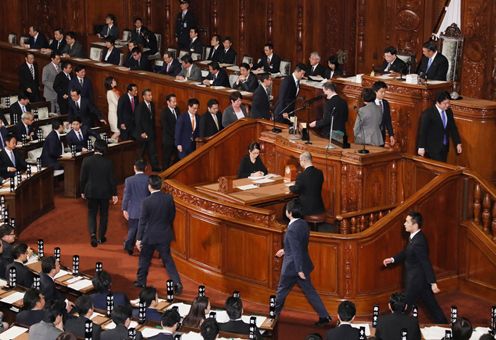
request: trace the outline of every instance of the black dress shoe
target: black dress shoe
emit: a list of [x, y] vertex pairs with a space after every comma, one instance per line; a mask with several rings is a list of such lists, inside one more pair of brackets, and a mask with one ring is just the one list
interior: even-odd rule
[[95, 238], [91, 238], [91, 241], [90, 242], [92, 247], [97, 247], [98, 243], [97, 239]]
[[133, 254], [133, 250], [126, 249], [126, 251], [128, 254], [128, 255], [132, 256]]
[[107, 240], [105, 236], [103, 237], [102, 238], [98, 240], [98, 243], [102, 244], [106, 242]]
[[145, 286], [145, 285], [137, 281], [134, 281], [133, 285], [138, 288], [144, 288]]
[[332, 318], [329, 316], [324, 318], [320, 317], [319, 318], [319, 319], [314, 325], [318, 327], [327, 326], [325, 325], [330, 325]]
[[181, 295], [183, 290], [183, 285], [180, 283], [176, 283], [174, 287], [174, 295]]

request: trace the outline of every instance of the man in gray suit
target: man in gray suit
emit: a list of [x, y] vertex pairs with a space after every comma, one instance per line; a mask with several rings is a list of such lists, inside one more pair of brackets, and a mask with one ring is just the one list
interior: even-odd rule
[[382, 115], [381, 109], [375, 104], [376, 94], [372, 89], [367, 88], [362, 91], [362, 97], [365, 105], [358, 110], [358, 114], [355, 123], [354, 128], [355, 144], [365, 144], [377, 146], [384, 145], [384, 142], [381, 131]]
[[57, 93], [54, 89], [53, 85], [57, 74], [61, 71], [60, 64], [61, 60], [61, 56], [56, 52], [51, 52], [51, 62], [44, 66], [42, 73], [42, 83], [44, 87], [44, 91], [43, 94], [46, 100], [51, 103], [51, 112], [60, 112], [57, 102]]
[[188, 54], [181, 57], [182, 69], [180, 73], [176, 76], [176, 79], [181, 80], [201, 81], [202, 79], [201, 71], [199, 67], [197, 65], [193, 64], [193, 60], [189, 54]]
[[63, 331], [63, 315], [65, 307], [64, 301], [55, 301], [49, 308], [45, 309], [45, 314], [43, 320], [38, 323], [32, 325], [29, 329], [29, 340], [50, 339], [56, 339]]

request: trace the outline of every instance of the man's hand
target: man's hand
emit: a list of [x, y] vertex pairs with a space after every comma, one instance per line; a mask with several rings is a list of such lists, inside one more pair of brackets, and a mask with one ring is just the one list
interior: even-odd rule
[[284, 249], [280, 249], [276, 252], [275, 256], [279, 258], [283, 256], [284, 256]]
[[106, 125], [107, 123], [104, 119], [100, 119], [99, 121]]
[[315, 128], [316, 126], [316, 121], [314, 121], [310, 123], [307, 125], [311, 128]]
[[124, 218], [127, 220], [129, 220], [129, 213], [128, 212], [124, 210], [123, 213]]
[[306, 280], [305, 274], [302, 272], [298, 272], [298, 275], [300, 279], [305, 280]]
[[440, 290], [437, 285], [437, 283], [432, 283], [431, 286], [432, 291], [434, 294], [438, 294], [440, 291]]
[[81, 197], [82, 199], [86, 199], [85, 196], [85, 194], [83, 193], [81, 193]]
[[176, 79], [179, 80], [185, 80], [185, 77], [181, 76], [177, 75], [179, 76], [176, 76]]
[[64, 99], [68, 99], [66, 98], [70, 97], [66, 94], [64, 94], [63, 97]]
[[135, 246], [136, 244], [136, 247], [138, 250], [139, 251], [143, 250], [142, 249], [142, 245], [140, 240], [137, 240]]
[[31, 93], [32, 93], [32, 92], [31, 88], [27, 88], [26, 91], [26, 92]]
[[112, 202], [114, 205], [117, 204], [118, 200], [118, 196], [112, 196]]
[[66, 299], [65, 301], [66, 303], [66, 311], [69, 313], [74, 307], [75, 306], [74, 303]]
[[424, 157], [425, 153], [425, 149], [423, 148], [419, 148], [417, 153], [418, 153], [419, 156]]
[[140, 135], [142, 139], [148, 139], [148, 137], [147, 133], [143, 132], [144, 133], [140, 133], [142, 134]]
[[82, 152], [88, 152], [88, 149], [86, 148], [82, 148]]
[[120, 127], [122, 130], [126, 130], [126, 126], [123, 122], [120, 126]]
[[288, 112], [287, 114], [286, 112], [282, 114], [283, 118], [288, 119], [289, 119], [289, 117]]
[[383, 264], [386, 268], [389, 264], [393, 263], [393, 259], [391, 258], [387, 258], [383, 260]]
[[178, 145], [177, 148], [178, 151], [181, 152], [183, 151], [182, 145]]
[[457, 144], [456, 148], [457, 152], [457, 154], [461, 154], [462, 152], [462, 146], [461, 144]]
[[7, 167], [7, 171], [10, 172], [16, 172], [17, 171], [15, 167]]
[[390, 146], [394, 146], [396, 142], [394, 136], [390, 136]]

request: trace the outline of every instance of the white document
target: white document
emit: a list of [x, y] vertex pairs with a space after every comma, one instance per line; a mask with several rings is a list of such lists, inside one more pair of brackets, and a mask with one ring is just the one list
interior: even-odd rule
[[[109, 323], [102, 326], [103, 329], [108, 330], [114, 329], [116, 326], [116, 325], [113, 321]], [[127, 328], [137, 328], [138, 324], [136, 321], [131, 321], [129, 327]]]
[[82, 279], [83, 279], [83, 278], [79, 276], [76, 276], [66, 281], [65, 282], [65, 283], [70, 284], [72, 284]]
[[365, 332], [367, 337], [370, 336], [370, 328], [369, 324], [365, 323], [352, 323], [351, 326], [357, 329], [360, 329], [360, 327], [365, 327]]
[[258, 188], [259, 187], [253, 184], [250, 184], [246, 185], [238, 186], [237, 188], [243, 191], [254, 189]]
[[258, 184], [262, 184], [275, 182], [276, 181], [269, 178], [263, 178], [261, 179], [255, 180], [254, 183]]
[[167, 307], [167, 310], [171, 309], [176, 306], [178, 307], [178, 311], [180, 315], [180, 316], [184, 317], [188, 315], [189, 311], [190, 311], [191, 305], [183, 303], [175, 303]]
[[441, 339], [445, 336], [445, 332], [446, 330], [450, 330], [450, 328], [445, 327], [433, 326], [429, 326], [431, 327], [427, 327], [421, 328], [421, 332], [423, 339], [428, 340], [437, 340]]
[[55, 276], [54, 279], [57, 279], [65, 275], [70, 274], [72, 273], [69, 272], [61, 269]]
[[256, 317], [256, 325], [258, 328], [262, 325], [266, 318], [265, 316], [253, 315], [243, 315], [242, 318], [243, 321], [249, 324], [250, 323], [250, 319], [252, 316]]
[[92, 284], [91, 280], [87, 279], [83, 279], [68, 285], [69, 288], [79, 291], [81, 290], [92, 286]]
[[96, 317], [102, 317], [106, 316], [100, 313], [94, 312], [93, 313], [90, 317], [89, 319], [92, 320]]
[[111, 66], [114, 64], [103, 63], [99, 62], [97, 63], [95, 63], [95, 65], [104, 67]]
[[154, 336], [158, 334], [163, 332], [163, 330], [161, 329], [148, 327], [144, 327], [141, 331], [143, 337], [145, 338], [149, 338]]
[[471, 340], [478, 340], [483, 334], [487, 334], [488, 333], [490, 329], [487, 327], [476, 327], [473, 331], [472, 335], [470, 339]]
[[4, 287], [7, 286], [7, 281], [2, 279], [0, 279], [0, 287]]
[[15, 292], [3, 298], [0, 301], [5, 303], [8, 304], [12, 304], [23, 299], [25, 293], [23, 292]]
[[9, 340], [14, 339], [21, 335], [22, 334], [26, 333], [28, 330], [28, 328], [21, 327], [17, 326], [13, 326], [6, 331], [0, 334], [0, 340]]

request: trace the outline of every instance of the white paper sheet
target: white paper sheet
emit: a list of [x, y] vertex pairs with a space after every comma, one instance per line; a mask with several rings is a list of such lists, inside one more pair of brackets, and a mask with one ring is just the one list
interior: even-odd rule
[[75, 277], [74, 277], [64, 282], [67, 284], [72, 284], [84, 278], [77, 276]]
[[141, 330], [141, 332], [143, 337], [145, 338], [149, 338], [154, 336], [160, 333], [162, 333], [162, 329], [147, 327], [146, 327]]
[[237, 188], [243, 191], [254, 189], [258, 188], [259, 187], [253, 184], [250, 184], [246, 185], [238, 186]]
[[61, 269], [55, 276], [54, 279], [57, 279], [65, 275], [70, 274], [72, 273], [69, 272]]
[[427, 327], [421, 328], [421, 331], [423, 339], [428, 340], [437, 340], [441, 339], [445, 336], [445, 332], [446, 330], [450, 330], [450, 328], [435, 326], [429, 326], [431, 327]]
[[7, 281], [6, 280], [0, 279], [0, 287], [5, 287], [7, 285]]
[[[115, 328], [116, 326], [116, 325], [113, 321], [109, 323], [102, 326], [105, 330], [110, 330]], [[138, 327], [138, 323], [135, 321], [131, 321], [129, 326], [128, 329], [131, 328], [136, 328]]]
[[258, 184], [271, 183], [276, 181], [269, 178], [263, 178], [261, 179], [255, 180], [254, 183]]
[[190, 310], [191, 306], [191, 305], [183, 303], [175, 303], [167, 307], [167, 310], [171, 309], [176, 306], [178, 307], [178, 311], [181, 316], [183, 317], [187, 316]]
[[81, 290], [92, 286], [92, 284], [91, 280], [87, 279], [83, 279], [71, 284], [69, 284], [68, 287], [72, 289], [80, 291]]
[[90, 317], [89, 319], [92, 320], [96, 317], [102, 317], [106, 316], [100, 313], [94, 312], [93, 313]]
[[0, 334], [0, 340], [9, 340], [14, 339], [22, 334], [27, 332], [28, 330], [28, 328], [21, 327], [17, 326], [12, 326], [11, 328], [7, 330]]
[[12, 304], [23, 299], [25, 293], [23, 292], [15, 292], [3, 298], [0, 301], [5, 303], [8, 304]]
[[355, 328], [360, 329], [360, 327], [365, 327], [365, 330], [366, 336], [370, 336], [370, 328], [369, 324], [365, 323], [352, 323], [351, 326]]
[[473, 331], [472, 335], [470, 339], [471, 340], [478, 340], [483, 334], [487, 334], [488, 333], [490, 329], [487, 327], [476, 327]]

